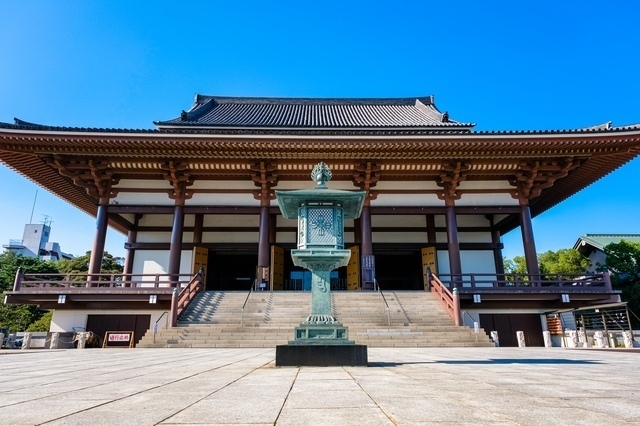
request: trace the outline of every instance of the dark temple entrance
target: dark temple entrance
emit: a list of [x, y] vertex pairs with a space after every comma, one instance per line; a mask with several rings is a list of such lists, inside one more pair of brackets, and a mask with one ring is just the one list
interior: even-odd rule
[[248, 291], [252, 284], [255, 278], [257, 261], [258, 261], [257, 253], [250, 252], [226, 251], [219, 251], [211, 250], [209, 253], [209, 262], [206, 287], [207, 290], [230, 291]]
[[374, 250], [376, 269], [376, 278], [380, 286], [383, 291], [398, 290], [421, 290], [424, 288], [422, 280], [421, 270], [422, 266], [421, 255], [419, 250], [408, 250], [378, 251]]

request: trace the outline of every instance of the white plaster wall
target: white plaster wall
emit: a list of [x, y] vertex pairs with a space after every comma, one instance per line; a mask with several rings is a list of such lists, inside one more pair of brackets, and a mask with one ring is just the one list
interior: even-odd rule
[[405, 194], [379, 194], [377, 199], [371, 201], [371, 206], [388, 206], [392, 207], [399, 206], [444, 206], [444, 202], [438, 199], [437, 195], [433, 194], [413, 194], [409, 195]]
[[426, 216], [422, 215], [371, 215], [371, 223], [373, 228], [378, 227], [413, 227], [426, 229]]
[[201, 190], [206, 189], [239, 190], [248, 190], [253, 191], [258, 189], [251, 180], [227, 180], [221, 181], [199, 180], [195, 180], [192, 186], [189, 187], [189, 189], [194, 189]]
[[[133, 274], [164, 274], [168, 273], [169, 254], [169, 250], [137, 250], [134, 259], [133, 270]], [[191, 269], [192, 257], [192, 251], [188, 250], [183, 250], [181, 253], [180, 266], [180, 274], [188, 275], [192, 273]], [[153, 280], [153, 277], [144, 277], [145, 280]]]
[[[185, 205], [193, 206], [208, 205], [237, 206], [258, 206], [259, 202], [255, 199], [251, 193], [239, 194], [205, 194], [201, 193], [199, 194], [194, 194], [192, 198], [188, 200], [186, 200]], [[254, 190], [259, 188], [255, 187]]]
[[278, 215], [276, 219], [277, 221], [277, 226], [280, 227], [292, 227], [297, 228], [297, 220], [295, 219], [286, 219], [282, 216]]
[[425, 190], [442, 190], [435, 181], [388, 181], [380, 180], [372, 190], [418, 190], [416, 191]]
[[458, 188], [462, 190], [492, 190], [496, 189], [503, 190], [513, 190], [514, 188], [508, 181], [504, 180], [478, 181], [471, 181], [467, 180], [460, 183]]
[[456, 215], [456, 220], [459, 227], [485, 226], [489, 226], [489, 222], [484, 215]]
[[116, 203], [124, 205], [147, 205], [170, 206], [175, 206], [175, 201], [169, 198], [168, 193], [129, 193], [121, 192], [112, 200], [112, 204], [115, 200]]
[[141, 179], [123, 179], [114, 187], [117, 189], [123, 188], [146, 189], [164, 189], [169, 190], [172, 188], [169, 182], [165, 180]]
[[141, 243], [169, 243], [171, 240], [171, 232], [137, 232], [136, 242]]
[[[158, 319], [162, 316], [163, 310], [102, 310], [97, 309], [93, 310], [54, 310], [49, 332], [76, 332], [85, 331], [88, 315], [151, 315], [150, 326], [152, 327]], [[158, 329], [166, 328], [166, 321], [164, 321], [168, 314], [158, 323]]]
[[[495, 274], [495, 265], [492, 251], [470, 250], [464, 250], [460, 252], [462, 270], [464, 274], [478, 273]], [[449, 258], [449, 254], [447, 250], [437, 250], [437, 260], [438, 270], [440, 274], [450, 274]], [[483, 277], [483, 279], [489, 279], [489, 277]]]
[[207, 243], [258, 243], [259, 239], [259, 232], [205, 232], [203, 235], [203, 241]]
[[297, 243], [297, 233], [295, 232], [278, 232], [276, 238], [276, 245], [283, 243]]
[[460, 243], [492, 243], [491, 233], [489, 232], [458, 232], [458, 238]]
[[464, 194], [460, 199], [455, 201], [455, 205], [458, 206], [512, 206], [518, 205], [518, 201], [512, 198], [510, 194], [500, 193], [494, 193], [490, 194]]
[[427, 245], [428, 236], [426, 231], [421, 232], [417, 231], [411, 232], [375, 232], [375, 228], [372, 234], [372, 243], [423, 243]]
[[[227, 226], [238, 227], [259, 227], [259, 215], [246, 215], [242, 214], [234, 215], [219, 215], [204, 215], [204, 227], [223, 227]], [[297, 221], [293, 221], [295, 225]]]
[[139, 226], [172, 226], [173, 222], [173, 214], [147, 214], [142, 216], [139, 222]]

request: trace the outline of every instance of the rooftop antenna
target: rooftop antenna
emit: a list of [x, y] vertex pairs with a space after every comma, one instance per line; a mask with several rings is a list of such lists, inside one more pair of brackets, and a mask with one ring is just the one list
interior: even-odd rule
[[29, 224], [32, 224], [33, 215], [36, 203], [38, 193], [38, 189], [36, 189], [36, 191], [32, 208]]
[[46, 226], [51, 227], [51, 225], [53, 221], [51, 220], [51, 216], [44, 214], [42, 214], [42, 218], [43, 217], [41, 224], [42, 223]]

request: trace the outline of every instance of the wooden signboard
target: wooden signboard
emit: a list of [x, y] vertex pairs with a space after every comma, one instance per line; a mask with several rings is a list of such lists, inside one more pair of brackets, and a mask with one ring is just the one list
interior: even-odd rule
[[359, 246], [353, 246], [348, 249], [351, 251], [351, 256], [348, 263], [347, 268], [347, 290], [357, 290], [360, 286], [360, 263]]
[[132, 348], [134, 343], [134, 331], [106, 331], [104, 339], [102, 348]]

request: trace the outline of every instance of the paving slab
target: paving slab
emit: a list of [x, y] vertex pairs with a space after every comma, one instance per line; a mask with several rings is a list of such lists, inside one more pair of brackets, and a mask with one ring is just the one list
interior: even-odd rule
[[258, 348], [222, 349], [177, 348], [143, 349], [27, 350], [0, 351], [0, 370], [6, 379], [0, 387], [0, 425], [182, 425], [252, 424], [287, 425], [472, 425], [619, 425], [640, 424], [639, 351], [601, 351], [554, 348], [369, 348], [369, 367], [274, 367], [275, 350]]

